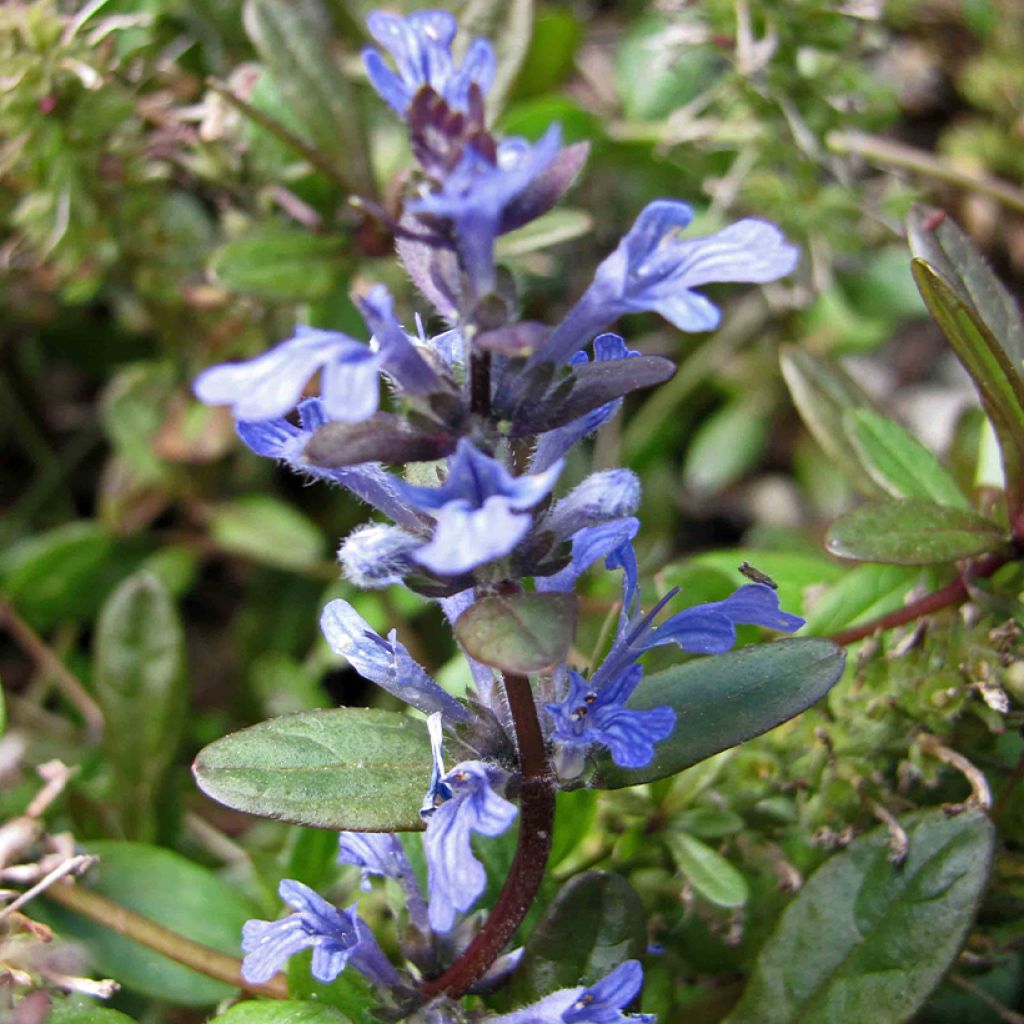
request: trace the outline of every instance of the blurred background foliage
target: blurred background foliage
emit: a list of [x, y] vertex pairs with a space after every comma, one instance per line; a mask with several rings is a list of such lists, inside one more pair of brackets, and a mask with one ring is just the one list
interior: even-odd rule
[[[330, 653], [317, 634], [318, 611], [330, 596], [345, 595], [378, 630], [395, 624], [412, 653], [456, 690], [466, 679], [435, 608], [407, 592], [357, 593], [339, 580], [331, 548], [365, 513], [346, 495], [296, 479], [242, 450], [226, 413], [193, 402], [188, 383], [202, 366], [258, 352], [302, 322], [363, 334], [349, 295], [365, 281], [386, 281], [410, 325], [419, 301], [394, 267], [388, 224], [408, 161], [403, 136], [363, 81], [358, 57], [369, 0], [91, 0], [19, 0], [0, 6], [0, 282], [5, 313], [0, 354], [0, 427], [3, 431], [0, 662], [9, 721], [1, 762], [0, 819], [22, 813], [40, 785], [34, 768], [56, 757], [77, 770], [46, 814], [46, 836], [67, 832], [108, 858], [107, 893], [230, 952], [246, 915], [275, 913], [278, 878], [333, 882], [330, 835], [238, 817], [199, 798], [186, 768], [198, 748], [233, 728], [288, 711], [382, 700]], [[689, 603], [724, 597], [745, 558], [780, 581], [786, 608], [809, 615], [809, 631], [826, 636], [900, 606], [909, 593], [948, 581], [949, 570], [843, 562], [823, 552], [824, 527], [864, 490], [865, 472], [804, 428], [786, 386], [798, 371], [903, 421], [982, 504], [994, 477], [974, 393], [914, 289], [902, 222], [919, 197], [953, 213], [1016, 295], [1024, 278], [1024, 14], [1013, 0], [752, 0], [464, 3], [463, 17], [500, 47], [505, 104], [494, 112], [503, 131], [535, 137], [557, 119], [569, 140], [591, 140], [590, 164], [565, 206], [502, 243], [534, 318], [556, 320], [645, 203], [661, 195], [693, 203], [699, 232], [751, 213], [776, 220], [805, 253], [797, 275], [783, 283], [725, 298], [724, 326], [712, 336], [682, 336], [651, 316], [624, 321], [630, 344], [677, 360], [679, 374], [659, 391], [635, 397], [566, 474], [623, 463], [641, 473], [645, 491], [638, 551], [658, 590], [680, 584]], [[596, 865], [628, 875], [643, 899], [653, 944], [644, 1009], [691, 1024], [722, 1019], [780, 911], [809, 872], [881, 816], [966, 798], [963, 757], [989, 777], [1001, 839], [993, 886], [960, 964], [918, 1019], [929, 1022], [1020, 1021], [1024, 908], [1022, 575], [1012, 568], [978, 585], [966, 610], [859, 644], [827, 706], [674, 779], [627, 792], [567, 796], [565, 819], [579, 826], [555, 873]], [[67, 935], [86, 940], [93, 969], [125, 983], [115, 1002], [142, 1022], [203, 1020], [226, 986], [166, 971], [40, 903]], [[578, 644], [585, 657], [615, 599], [612, 583], [593, 580]], [[132, 895], [128, 879], [145, 872], [164, 883]]]

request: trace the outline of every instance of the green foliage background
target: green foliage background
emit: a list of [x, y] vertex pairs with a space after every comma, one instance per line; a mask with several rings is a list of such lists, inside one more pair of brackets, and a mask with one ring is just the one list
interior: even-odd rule
[[[225, 411], [199, 407], [187, 389], [200, 367], [260, 351], [301, 321], [362, 333], [349, 293], [365, 281], [386, 281], [406, 312], [418, 303], [392, 264], [387, 231], [346, 200], [350, 191], [392, 203], [406, 159], [403, 138], [360, 76], [363, 0], [252, 0], [246, 10], [230, 0], [112, 0], [81, 5], [33, 0], [0, 6], [0, 254], [4, 319], [0, 357], [0, 428], [3, 432], [0, 661], [13, 756], [1, 764], [0, 821], [23, 813], [39, 784], [35, 767], [57, 757], [78, 771], [46, 816], [47, 835], [70, 831], [85, 850], [104, 853], [100, 890], [229, 954], [247, 915], [275, 916], [280, 877], [351, 893], [358, 880], [333, 868], [331, 835], [236, 815], [200, 798], [187, 771], [197, 750], [233, 729], [288, 712], [343, 705], [394, 707], [334, 658], [316, 632], [319, 610], [331, 596], [346, 596], [376, 629], [396, 624], [408, 649], [455, 691], [467, 681], [434, 608], [408, 592], [357, 593], [339, 580], [330, 547], [365, 515], [348, 496], [295, 479], [241, 449]], [[532, 4], [469, 1], [465, 14], [500, 42], [507, 100], [497, 119], [503, 131], [535, 137], [556, 118], [570, 141], [590, 139], [593, 156], [566, 206], [502, 243], [537, 319], [557, 319], [646, 201], [666, 195], [693, 203], [700, 233], [749, 213], [775, 219], [805, 254], [792, 280], [727, 298], [723, 328], [712, 336], [682, 336], [652, 317], [625, 321], [630, 343], [680, 364], [670, 384], [637, 398], [568, 469], [568, 478], [620, 463], [638, 470], [645, 486], [639, 552], [654, 595], [679, 584], [689, 604], [726, 596], [746, 559], [778, 580], [785, 607], [809, 617], [808, 634], [827, 636], [900, 606], [909, 594], [950, 582], [952, 568], [845, 562], [824, 551], [826, 524], [874, 488], [863, 451], [890, 450], [892, 437], [863, 409], [808, 431], [789, 396], [795, 378], [901, 421], [941, 455], [958, 487], [999, 520], [993, 463], [978, 405], [914, 288], [902, 223], [915, 197], [950, 210], [1018, 295], [1024, 261], [1022, 14], [1010, 0], [624, 2], [544, 2]], [[924, 1003], [963, 937], [949, 924], [949, 956], [871, 996], [875, 1019], [989, 1023], [1024, 1010], [1024, 773], [1021, 572], [1012, 566], [974, 585], [968, 607], [857, 645], [844, 680], [820, 706], [767, 735], [646, 788], [563, 795], [565, 836], [551, 869], [597, 898], [622, 875], [640, 895], [651, 944], [643, 1008], [670, 1022], [797, 1020], [768, 1014], [749, 992], [771, 985], [769, 933], [810, 926], [781, 913], [813, 869], [881, 871], [887, 849], [873, 829], [888, 812], [924, 833], [940, 827], [921, 810], [968, 798], [962, 758], [992, 787], [997, 859], [977, 916], [953, 975]], [[205, 1021], [230, 987], [149, 963], [137, 947], [40, 899], [30, 912], [87, 945], [91, 969], [125, 984], [112, 1004], [141, 1023]], [[585, 662], [615, 601], [614, 587], [594, 579], [576, 645]], [[117, 1015], [62, 1008], [65, 1024], [117, 1024]], [[965, 843], [982, 842], [973, 810], [959, 820]], [[341, 993], [339, 1006], [355, 1021], [359, 994]], [[543, 946], [530, 949], [531, 971], [543, 975]], [[820, 1008], [801, 1020], [854, 1020]], [[890, 1001], [910, 989], [920, 998], [907, 1010]], [[843, 914], [841, 880], [826, 893]], [[545, 925], [557, 943], [557, 903]], [[237, 1008], [226, 1021], [262, 1020]], [[325, 1007], [310, 1024], [340, 1020]], [[15, 943], [0, 934], [0, 962]]]

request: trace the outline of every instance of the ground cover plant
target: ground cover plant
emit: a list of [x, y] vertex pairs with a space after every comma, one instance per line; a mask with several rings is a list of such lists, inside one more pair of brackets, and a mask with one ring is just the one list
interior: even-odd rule
[[1024, 447], [1024, 327], [1016, 300], [1022, 195], [1009, 156], [1021, 102], [1007, 62], [1021, 16], [996, 4], [542, 4], [477, 0], [445, 9], [258, 0], [237, 4], [34, 1], [0, 9], [3, 246], [8, 316], [2, 370], [10, 452], [0, 576], [4, 697], [0, 719], [0, 1019], [26, 1024], [476, 1021], [610, 1024], [633, 1021], [1015, 1021], [1021, 1018]]

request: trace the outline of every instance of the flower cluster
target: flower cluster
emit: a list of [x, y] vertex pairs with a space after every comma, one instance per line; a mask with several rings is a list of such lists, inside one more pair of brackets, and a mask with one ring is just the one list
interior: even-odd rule
[[[495, 56], [486, 41], [474, 41], [458, 64], [451, 53], [456, 21], [443, 11], [400, 17], [378, 12], [368, 19], [370, 33], [392, 58], [368, 48], [363, 59], [371, 84], [404, 121], [418, 168], [395, 224], [399, 258], [445, 328], [432, 336], [405, 331], [382, 285], [356, 297], [370, 341], [305, 327], [264, 355], [207, 369], [194, 384], [202, 401], [231, 406], [244, 444], [298, 472], [345, 487], [386, 518], [354, 530], [338, 550], [344, 575], [360, 588], [404, 585], [439, 602], [453, 624], [482, 597], [528, 587], [541, 594], [571, 593], [581, 575], [599, 562], [622, 573], [622, 611], [604, 662], [587, 678], [564, 662], [539, 673], [539, 726], [551, 772], [562, 785], [578, 785], [592, 762], [605, 756], [624, 769], [646, 766], [676, 725], [672, 708], [631, 708], [629, 700], [643, 680], [642, 655], [669, 643], [693, 654], [716, 654], [732, 648], [740, 623], [792, 633], [802, 621], [780, 610], [775, 590], [764, 584], [746, 585], [726, 600], [662, 615], [674, 592], [643, 613], [633, 541], [638, 531], [639, 480], [624, 468], [593, 474], [559, 499], [554, 497], [567, 451], [614, 416], [625, 394], [667, 379], [675, 369], [669, 361], [632, 351], [618, 334], [600, 333], [623, 313], [654, 311], [685, 332], [716, 327], [719, 311], [695, 289], [712, 282], [768, 282], [791, 272], [798, 256], [771, 223], [746, 219], [710, 237], [683, 239], [692, 212], [684, 203], [659, 200], [646, 208], [563, 320], [553, 328], [516, 318], [517, 299], [495, 264], [495, 240], [548, 211], [571, 184], [586, 158], [586, 146], [563, 146], [557, 125], [536, 142], [494, 136], [487, 126], [485, 98], [495, 74]], [[245, 975], [252, 983], [268, 979], [292, 954], [311, 947], [313, 975], [326, 982], [350, 966], [391, 993], [415, 991], [416, 980], [435, 976], [472, 936], [470, 912], [485, 889], [486, 873], [473, 852], [472, 837], [502, 835], [516, 818], [517, 735], [499, 671], [470, 659], [476, 688], [469, 701], [455, 700], [413, 660], [394, 632], [384, 639], [346, 601], [328, 603], [320, 624], [329, 646], [365, 677], [429, 718], [435, 761], [423, 810], [426, 894], [397, 835], [341, 834], [338, 858], [369, 877], [391, 878], [403, 892], [410, 933], [402, 971], [386, 957], [353, 906], [341, 911], [295, 881], [282, 882], [281, 897], [295, 912], [276, 922], [252, 921], [244, 931]], [[641, 966], [630, 960], [590, 988], [565, 989], [498, 1019], [503, 1024], [610, 1024], [632, 1018], [622, 1012], [640, 990]], [[445, 772], [441, 759], [442, 736], [478, 754]], [[392, 464], [418, 464], [412, 480], [387, 470]], [[318, 374], [319, 397], [303, 397]]]

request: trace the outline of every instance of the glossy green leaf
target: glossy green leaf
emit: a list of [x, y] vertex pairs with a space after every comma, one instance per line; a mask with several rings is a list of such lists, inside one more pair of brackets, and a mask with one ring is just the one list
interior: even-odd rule
[[453, 51], [460, 59], [475, 38], [487, 38], [494, 47], [497, 63], [494, 82], [486, 97], [487, 108], [493, 119], [503, 108], [506, 98], [526, 58], [533, 32], [534, 0], [466, 0], [458, 11], [459, 31]]
[[[745, 562], [768, 575], [777, 584], [780, 603], [785, 610], [798, 614], [806, 614], [805, 596], [809, 589], [837, 581], [849, 572], [848, 567], [825, 556], [798, 551], [763, 550], [752, 548], [733, 548], [702, 553], [686, 560], [681, 566], [707, 566], [726, 574], [733, 589], [750, 581], [739, 572], [739, 567]], [[667, 587], [679, 584], [672, 566], [658, 574]]]
[[693, 435], [683, 468], [683, 479], [686, 486], [702, 494], [716, 493], [733, 483], [753, 466], [762, 454], [768, 433], [767, 413], [756, 402], [737, 400], [727, 404], [702, 421]]
[[899, 424], [866, 408], [847, 411], [844, 420], [846, 431], [869, 475], [893, 497], [923, 500], [961, 509], [969, 509], [969, 504], [949, 472], [925, 446]]
[[568, 857], [587, 839], [597, 814], [597, 795], [593, 790], [579, 789], [580, 790], [558, 792], [557, 797], [555, 825], [549, 862], [549, 868], [555, 868]]
[[869, 621], [902, 606], [908, 594], [920, 581], [923, 570], [900, 566], [868, 563], [854, 567], [830, 587], [826, 593], [817, 600], [807, 616], [806, 633], [827, 635], [863, 621]]
[[212, 257], [211, 270], [219, 282], [233, 291], [253, 295], [266, 300], [284, 302], [311, 301], [324, 298], [347, 273], [348, 264], [338, 240], [281, 225], [267, 224], [257, 227], [220, 247]]
[[949, 216], [942, 216], [936, 225], [935, 218], [940, 211], [916, 204], [911, 210], [907, 222], [909, 243], [913, 255], [926, 261], [975, 309], [1002, 347], [1010, 362], [1020, 374], [1024, 368], [1024, 323], [1016, 300], [992, 271], [977, 247]]
[[698, 894], [713, 904], [725, 908], [737, 908], [743, 906], [749, 898], [749, 889], [744, 876], [718, 852], [700, 840], [683, 832], [674, 832], [669, 835], [669, 847], [676, 865]]
[[628, 881], [619, 875], [592, 870], [576, 876], [564, 886], [526, 942], [521, 961], [510, 983], [510, 997], [515, 1004], [530, 1002], [559, 989], [581, 984], [592, 984], [626, 960], [642, 956], [646, 946], [645, 912], [639, 897]]
[[374, 195], [375, 187], [369, 156], [369, 149], [355, 88], [337, 64], [328, 46], [328, 40], [302, 5], [284, 0], [247, 0], [244, 10], [244, 24], [249, 37], [310, 142], [331, 165], [338, 177], [345, 180], [353, 191], [363, 195]]
[[130, 551], [100, 523], [92, 520], [83, 520], [65, 524], [50, 530], [38, 533], [12, 545], [0, 557], [0, 578], [4, 595], [15, 607], [19, 614], [40, 629], [49, 629], [63, 620], [90, 618], [125, 571], [124, 564]]
[[62, 1002], [54, 1003], [46, 1020], [46, 1024], [136, 1024], [132, 1018], [119, 1011], [98, 1005], [92, 1002]]
[[[98, 840], [82, 844], [86, 851], [102, 858], [80, 883], [154, 921], [193, 940], [230, 955], [240, 956], [241, 929], [246, 920], [257, 916], [253, 907], [229, 884], [210, 871], [169, 850], [141, 843], [112, 840]], [[113, 978], [129, 989], [149, 997], [191, 1006], [211, 1005], [237, 992], [232, 986], [209, 978], [144, 947], [102, 925], [54, 904], [44, 903], [45, 920], [65, 938], [77, 940], [86, 947], [92, 965], [98, 974]]]
[[549, 211], [523, 227], [499, 238], [495, 250], [496, 258], [503, 260], [522, 256], [578, 238], [589, 233], [593, 226], [593, 218], [587, 211], [569, 208], [557, 208]]
[[116, 791], [123, 833], [129, 838], [152, 839], [155, 834], [156, 797], [165, 772], [174, 759], [186, 714], [187, 696], [184, 632], [172, 598], [158, 578], [144, 571], [126, 579], [105, 603], [97, 627], [94, 676], [95, 696], [105, 718], [104, 743], [116, 776]]
[[577, 601], [575, 595], [556, 593], [523, 593], [504, 595], [492, 595], [479, 600], [460, 616], [455, 625], [456, 637], [470, 655], [483, 663], [511, 673], [524, 674], [546, 670], [565, 660], [574, 637], [577, 613]]
[[972, 378], [986, 413], [992, 422], [999, 440], [1011, 509], [1017, 510], [1024, 506], [1024, 380], [979, 314], [963, 300], [954, 288], [926, 260], [914, 259], [912, 268], [917, 285], [932, 315], [938, 323], [954, 351]]
[[347, 1018], [336, 1009], [315, 1002], [289, 999], [277, 1001], [246, 1001], [231, 1007], [228, 1011], [212, 1019], [211, 1024], [347, 1024]]
[[952, 561], [993, 551], [1003, 546], [1005, 541], [999, 526], [971, 511], [914, 500], [869, 503], [858, 507], [833, 522], [826, 533], [826, 546], [831, 553], [844, 558], [904, 565], [924, 565]]
[[251, 814], [336, 830], [373, 831], [419, 830], [423, 827], [418, 812], [431, 771], [431, 755], [425, 722], [400, 713], [373, 709], [344, 708], [300, 713], [269, 720], [217, 740], [200, 751], [193, 768], [198, 786], [209, 796], [226, 805]]
[[902, 865], [891, 864], [886, 830], [877, 828], [825, 862], [784, 912], [775, 931], [762, 948], [739, 1005], [726, 1020], [731, 1024], [859, 1024], [869, 1020], [897, 1024], [910, 1019], [940, 980], [959, 951], [976, 912], [986, 880], [993, 847], [993, 827], [984, 814], [976, 810], [952, 818], [937, 808], [913, 815], [902, 822], [909, 841], [909, 852]]
[[211, 536], [224, 550], [264, 564], [285, 569], [300, 570], [316, 565], [324, 553], [325, 541], [320, 529], [307, 517], [280, 499], [268, 494], [252, 494], [238, 497], [211, 510], [209, 528]]
[[842, 469], [851, 483], [866, 497], [881, 497], [886, 493], [868, 474], [857, 451], [844, 430], [844, 417], [848, 411], [864, 408], [873, 408], [873, 402], [853, 380], [839, 368], [801, 348], [788, 346], [781, 349], [780, 360], [782, 373], [794, 403], [805, 424], [817, 443], [836, 465]]
[[598, 763], [592, 784], [599, 788], [620, 788], [669, 776], [779, 725], [808, 708], [828, 692], [842, 674], [846, 652], [824, 639], [789, 639], [689, 661], [644, 678], [627, 705], [640, 710], [665, 705], [674, 708], [678, 717], [674, 733], [656, 746], [653, 761], [645, 768], [629, 770], [617, 767], [607, 758]]

